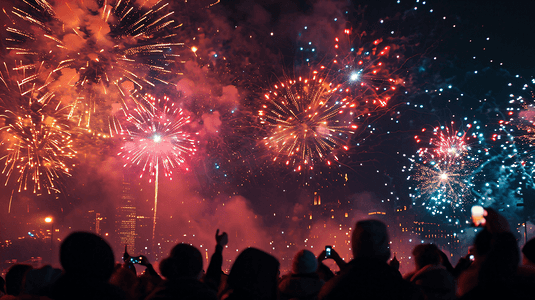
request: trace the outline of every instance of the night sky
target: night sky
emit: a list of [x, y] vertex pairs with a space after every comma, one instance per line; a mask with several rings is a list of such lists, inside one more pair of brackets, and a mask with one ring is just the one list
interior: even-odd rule
[[[179, 52], [182, 61], [165, 80], [173, 84], [159, 84], [149, 91], [159, 97], [166, 95], [191, 115], [192, 122], [185, 127], [198, 137], [197, 154], [187, 162], [189, 172], [177, 167], [172, 180], [165, 178], [160, 181], [161, 236], [174, 236], [174, 228], [190, 226], [202, 242], [211, 240], [215, 226], [250, 227], [238, 247], [254, 245], [263, 248], [283, 229], [293, 230], [302, 223], [287, 221], [307, 215], [314, 193], [319, 193], [326, 203], [350, 200], [355, 210], [387, 209], [410, 204], [415, 182], [408, 180], [403, 168], [411, 164], [409, 159], [419, 148], [414, 139], [422, 130], [455, 122], [456, 126], [478, 120], [485, 143], [473, 149], [488, 151], [488, 156], [478, 156], [472, 196], [466, 205], [479, 201], [484, 189], [478, 185], [497, 172], [488, 158], [504, 155], [501, 142], [489, 141], [505, 118], [513, 94], [529, 98], [534, 86], [535, 60], [533, 50], [535, 1], [434, 1], [381, 0], [377, 1], [276, 1], [224, 0], [213, 6], [205, 0], [194, 3], [170, 3], [182, 25], [177, 31], [176, 40], [186, 44]], [[361, 122], [364, 126], [346, 140], [350, 148], [337, 163], [329, 166], [324, 162], [316, 164], [314, 170], [298, 172], [282, 163], [273, 163], [273, 153], [265, 149], [261, 140], [270, 131], [260, 125], [258, 113], [265, 95], [281, 79], [308, 74], [322, 65], [328, 65], [334, 56], [335, 37], [343, 37], [343, 29], [350, 29], [352, 38], [349, 47], [368, 47], [376, 40], [381, 40], [380, 46], [389, 45], [402, 58], [386, 61], [386, 70], [402, 83], [385, 108], [375, 111]], [[64, 227], [80, 228], [76, 221], [85, 210], [95, 209], [112, 219], [119, 201], [123, 178], [129, 177], [140, 189], [138, 206], [142, 214], [151, 215], [153, 182], [138, 178], [139, 168], [124, 168], [120, 155], [120, 140], [77, 134], [79, 153], [70, 177], [62, 178], [62, 194], [14, 192], [11, 215], [29, 219], [48, 214], [54, 215]], [[108, 134], [108, 115], [117, 113], [118, 93], [100, 97], [101, 109], [95, 116], [94, 131]], [[10, 220], [7, 210], [15, 183], [11, 181], [0, 189], [0, 220]], [[5, 39], [9, 21], [2, 19], [2, 61], [10, 62], [21, 58], [14, 55]], [[492, 197], [504, 197], [491, 203], [501, 209], [523, 197], [493, 191]], [[7, 222], [1, 222], [0, 240], [20, 233]], [[8, 10], [20, 1], [1, 0], [0, 6]], [[438, 222], [449, 222], [440, 216], [430, 216]], [[507, 216], [518, 218], [515, 210]], [[268, 236], [255, 241], [253, 236]], [[527, 153], [521, 160], [530, 159]]]

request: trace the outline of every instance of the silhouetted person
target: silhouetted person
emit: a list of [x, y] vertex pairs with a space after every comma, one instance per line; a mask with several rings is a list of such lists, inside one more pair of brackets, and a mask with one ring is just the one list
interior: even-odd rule
[[279, 271], [279, 263], [276, 258], [265, 252], [255, 248], [246, 248], [237, 258], [232, 267], [225, 285], [221, 293], [220, 300], [272, 300], [277, 299], [277, 283]]
[[397, 258], [395, 254], [394, 256], [388, 263], [388, 265], [395, 269], [399, 271], [400, 267], [400, 262]]
[[522, 260], [522, 264], [525, 265], [535, 266], [535, 238], [532, 238], [526, 243], [522, 249], [523, 258]]
[[518, 265], [520, 260], [519, 251], [516, 239], [511, 232], [494, 233], [491, 243], [491, 247], [480, 267], [478, 274], [477, 283], [474, 288], [463, 295], [460, 299], [470, 300], [475, 299], [531, 299], [533, 287], [524, 285], [518, 280], [517, 271]]
[[[458, 297], [464, 294], [475, 287], [481, 265], [490, 250], [492, 238], [492, 234], [486, 229], [482, 229], [476, 236], [474, 240], [474, 244], [470, 251], [468, 256], [461, 258], [455, 268], [455, 274], [457, 277], [457, 284], [456, 293]], [[469, 255], [473, 255], [474, 257], [473, 262], [470, 262]]]
[[522, 264], [518, 270], [518, 274], [525, 285], [535, 286], [535, 237], [526, 243], [522, 249]]
[[353, 231], [351, 243], [351, 248], [354, 259], [336, 276], [325, 284], [319, 295], [319, 299], [400, 299], [418, 299], [422, 297], [421, 293], [416, 288], [402, 278], [400, 272], [388, 265], [386, 261], [390, 258], [389, 240], [386, 225], [380, 221], [376, 220], [366, 220], [357, 222]]
[[221, 282], [221, 278], [224, 274], [222, 270], [223, 257], [222, 254], [224, 248], [228, 243], [228, 236], [226, 232], [219, 234], [219, 229], [217, 229], [215, 235], [216, 245], [214, 253], [211, 257], [210, 262], [205, 275], [202, 282], [204, 282], [217, 293]]
[[[478, 284], [480, 271], [483, 263], [487, 258], [493, 246], [494, 235], [501, 232], [510, 232], [508, 223], [506, 219], [490, 208], [486, 208], [487, 214], [485, 218], [486, 222], [484, 227], [476, 236], [474, 240], [473, 251], [471, 252], [474, 256], [474, 261], [464, 270], [459, 270], [461, 271], [458, 277], [457, 284], [457, 289], [456, 293], [458, 298], [474, 288]], [[458, 272], [458, 266], [456, 266], [456, 272]]]
[[169, 257], [163, 260], [160, 264], [160, 272], [166, 279], [146, 298], [152, 300], [177, 299], [182, 299], [217, 300], [217, 294], [211, 288], [200, 280], [203, 270], [203, 259], [199, 250], [191, 245], [182, 243], [177, 245], [172, 249]]
[[129, 268], [123, 264], [118, 264], [113, 272], [109, 282], [113, 285], [119, 287], [125, 294], [127, 300], [132, 300], [136, 299], [136, 294], [135, 294], [138, 283], [138, 279], [135, 273], [132, 272], [130, 268]]
[[27, 272], [24, 282], [24, 286], [23, 295], [41, 295], [44, 288], [54, 283], [61, 276], [62, 272], [60, 269], [52, 268], [49, 264], [38, 269], [33, 269]]
[[442, 253], [435, 244], [420, 244], [415, 247], [412, 252], [415, 262], [416, 270], [406, 275], [405, 278], [406, 279], [420, 287], [428, 300], [441, 299], [455, 299], [455, 280], [453, 276], [442, 263]]
[[322, 262], [327, 259], [331, 259], [335, 261], [336, 265], [339, 267], [340, 271], [344, 270], [346, 268], [347, 264], [339, 255], [335, 250], [335, 248], [331, 248], [331, 255], [328, 257], [326, 257], [326, 251], [325, 249], [321, 252], [317, 258], [318, 263], [318, 267], [317, 274], [318, 272], [320, 278], [326, 282], [327, 281], [333, 278], [336, 275]]
[[45, 294], [50, 298], [55, 300], [80, 299], [86, 300], [103, 299], [125, 299], [124, 293], [118, 288], [108, 283], [114, 269], [114, 257], [112, 249], [103, 239], [98, 236], [88, 232], [74, 232], [67, 237], [61, 245], [60, 252], [60, 261], [63, 268], [64, 272], [58, 280], [48, 288]]
[[303, 300], [311, 300], [316, 299], [319, 292], [324, 283], [324, 281], [320, 279], [316, 272], [318, 267], [318, 262], [314, 254], [307, 250], [300, 250], [294, 257], [292, 263], [292, 272], [282, 277], [282, 278], [278, 285], [279, 291], [280, 300], [296, 299]]
[[0, 297], [4, 296], [5, 294], [5, 281], [3, 277], [1, 275], [0, 278]]
[[439, 249], [439, 251], [441, 258], [441, 264], [445, 267], [448, 272], [454, 276], [454, 269], [450, 261], [448, 256], [443, 251]]
[[3, 299], [14, 299], [21, 294], [23, 290], [25, 277], [28, 272], [34, 268], [30, 265], [22, 264], [16, 264], [11, 266], [6, 274], [5, 283], [6, 287], [5, 292], [6, 290], [6, 295], [13, 296], [11, 297], [4, 296]]

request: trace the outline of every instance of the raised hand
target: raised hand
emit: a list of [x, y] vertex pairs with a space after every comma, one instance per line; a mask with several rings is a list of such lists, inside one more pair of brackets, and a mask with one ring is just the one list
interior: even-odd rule
[[220, 236], [219, 231], [219, 229], [217, 229], [216, 234], [216, 241], [217, 245], [219, 245], [223, 247], [227, 245], [228, 243], [228, 236], [226, 232], [223, 232]]

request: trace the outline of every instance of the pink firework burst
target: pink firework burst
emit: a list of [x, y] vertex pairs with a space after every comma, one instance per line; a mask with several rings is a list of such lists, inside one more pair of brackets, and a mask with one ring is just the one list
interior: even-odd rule
[[146, 94], [145, 99], [148, 106], [144, 107], [139, 105], [134, 109], [124, 110], [125, 118], [123, 122], [119, 121], [116, 125], [117, 131], [123, 138], [124, 144], [119, 155], [126, 159], [125, 167], [129, 166], [140, 169], [140, 178], [149, 173], [150, 181], [157, 176], [160, 168], [166, 177], [172, 178], [173, 170], [180, 167], [189, 172], [186, 162], [187, 158], [196, 153], [195, 141], [190, 133], [183, 129], [186, 124], [190, 123], [190, 119], [182, 109], [177, 107], [166, 96], [162, 100]]
[[[424, 139], [428, 139], [428, 147], [423, 147], [418, 150], [420, 156], [432, 160], [454, 160], [463, 156], [464, 156], [470, 147], [470, 143], [477, 138], [477, 134], [473, 132], [470, 134], [471, 124], [467, 124], [463, 130], [455, 130], [446, 126], [434, 127], [430, 136], [425, 128], [422, 129], [422, 136], [415, 136], [416, 143], [420, 143]], [[454, 122], [452, 122], [450, 126], [454, 127]]]

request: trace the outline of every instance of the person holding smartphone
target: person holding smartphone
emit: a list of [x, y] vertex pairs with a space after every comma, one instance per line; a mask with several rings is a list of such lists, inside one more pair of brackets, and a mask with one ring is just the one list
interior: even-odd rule
[[527, 299], [532, 297], [531, 285], [522, 285], [518, 279], [517, 269], [520, 261], [519, 248], [515, 237], [510, 230], [507, 219], [491, 208], [484, 208], [484, 224], [482, 229], [478, 232], [474, 242], [474, 261], [470, 267], [459, 276], [457, 287], [457, 296], [463, 299]]
[[323, 287], [318, 296], [319, 300], [335, 299], [418, 299], [421, 294], [417, 288], [408, 282], [403, 280], [398, 270], [388, 265], [387, 262], [391, 255], [389, 247], [390, 242], [386, 225], [382, 222], [378, 220], [364, 220], [357, 222], [352, 233], [352, 237], [350, 246], [353, 254], [353, 260], [343, 267], [340, 273], [326, 283]]
[[318, 273], [321, 279], [328, 281], [336, 275], [322, 262], [327, 259], [331, 259], [335, 261], [336, 265], [338, 266], [341, 272], [347, 265], [347, 264], [339, 255], [334, 248], [330, 245], [326, 245], [324, 250], [319, 254], [317, 258], [318, 264]]

